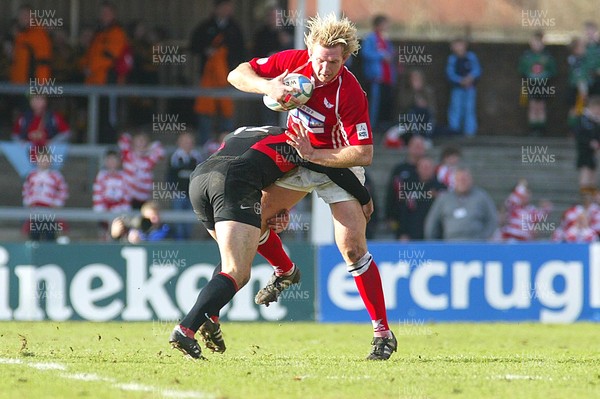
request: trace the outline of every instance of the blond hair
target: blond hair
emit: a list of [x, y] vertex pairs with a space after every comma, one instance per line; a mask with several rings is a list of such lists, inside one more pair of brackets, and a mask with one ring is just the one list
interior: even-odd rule
[[351, 55], [356, 55], [360, 47], [358, 40], [356, 25], [346, 17], [342, 17], [339, 21], [333, 12], [322, 18], [318, 13], [315, 17], [308, 19], [307, 25], [309, 32], [305, 36], [305, 42], [309, 51], [315, 45], [320, 45], [324, 47], [334, 47], [341, 44], [343, 51], [343, 57], [345, 58]]

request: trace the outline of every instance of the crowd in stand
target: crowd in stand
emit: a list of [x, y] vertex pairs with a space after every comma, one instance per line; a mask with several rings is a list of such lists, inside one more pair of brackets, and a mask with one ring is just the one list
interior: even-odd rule
[[[120, 20], [114, 3], [106, 1], [98, 9], [99, 20], [96, 27], [80, 26], [78, 43], [69, 43], [66, 26], [50, 28], [32, 25], [31, 6], [22, 4], [7, 33], [2, 38], [2, 48], [0, 52], [0, 80], [17, 84], [40, 85], [58, 85], [66, 83], [81, 83], [90, 85], [121, 84], [155, 85], [160, 83], [159, 74], [164, 52], [170, 51], [167, 31], [161, 27], [148, 27], [142, 20], [134, 20], [125, 25]], [[215, 0], [212, 15], [193, 29], [187, 46], [176, 46], [180, 56], [196, 59], [198, 68], [193, 78], [185, 77], [183, 73], [178, 74], [178, 82], [188, 85], [197, 80], [203, 88], [221, 88], [229, 86], [226, 80], [228, 71], [245, 59], [246, 50], [257, 56], [264, 56], [293, 47], [293, 25], [281, 26], [276, 8], [266, 8], [264, 23], [258, 27], [251, 40], [247, 40], [233, 16], [235, 2], [231, 0]], [[234, 102], [228, 98], [197, 97], [190, 105], [187, 101], [184, 106], [196, 115], [197, 143], [201, 146], [207, 142], [217, 140], [220, 133], [233, 130]], [[63, 100], [55, 102], [75, 125], [72, 140], [82, 142], [86, 133], [85, 100], [77, 98], [66, 106]], [[129, 111], [128, 123], [148, 124], [157, 102], [148, 98], [132, 98], [126, 101]], [[99, 138], [100, 143], [115, 144], [119, 127], [109, 115], [108, 99], [100, 97], [100, 115]], [[26, 105], [22, 98], [7, 98], [7, 102], [0, 108], [0, 113], [14, 119], [14, 112], [23, 110]], [[264, 113], [257, 123], [276, 122], [272, 114]]]
[[393, 232], [396, 239], [403, 241], [426, 240], [518, 242], [532, 241], [540, 238], [541, 233], [551, 233], [550, 240], [557, 242], [591, 242], [598, 241], [600, 234], [600, 192], [592, 187], [582, 188], [580, 201], [567, 209], [563, 214], [558, 227], [547, 218], [553, 209], [553, 203], [541, 198], [537, 206], [532, 204], [532, 191], [526, 179], [520, 179], [499, 209], [485, 191], [474, 184], [471, 172], [463, 161], [461, 153], [457, 147], [449, 146], [442, 149], [439, 163], [436, 167], [433, 160], [426, 152], [426, 141], [422, 136], [414, 135], [408, 142], [406, 160], [393, 168], [387, 188], [384, 219], [388, 228]]
[[[553, 204], [543, 199], [537, 208], [530, 203], [531, 192], [526, 180], [519, 180], [499, 211], [487, 193], [474, 185], [470, 170], [461, 163], [460, 149], [452, 147], [444, 148], [439, 166], [433, 167], [433, 160], [426, 153], [427, 144], [432, 137], [439, 134], [461, 134], [471, 138], [477, 133], [476, 102], [476, 86], [483, 72], [476, 54], [468, 50], [468, 41], [463, 38], [453, 39], [446, 67], [446, 76], [451, 87], [447, 117], [448, 125], [444, 129], [435, 122], [435, 95], [426, 82], [421, 69], [408, 70], [409, 87], [399, 92], [402, 113], [398, 124], [394, 124], [385, 134], [383, 145], [393, 148], [407, 146], [406, 160], [392, 170], [387, 189], [385, 209], [385, 222], [398, 240], [415, 240], [430, 239], [463, 240], [526, 241], [535, 240], [538, 232], [552, 230], [552, 240], [561, 242], [589, 242], [598, 240], [597, 204], [599, 199], [597, 194], [596, 157], [600, 144], [600, 36], [596, 22], [585, 22], [583, 37], [574, 39], [570, 47], [568, 84], [569, 125], [577, 143], [577, 167], [580, 171], [579, 188], [582, 195], [581, 202], [566, 211], [556, 229], [546, 221]], [[518, 70], [522, 78], [521, 105], [527, 107], [528, 127], [533, 137], [543, 136], [546, 129], [546, 102], [553, 90], [553, 81], [557, 76], [557, 62], [546, 49], [543, 32], [535, 32], [530, 39], [529, 48], [519, 59]], [[389, 87], [394, 84], [394, 76], [390, 76], [396, 65], [389, 41], [385, 39], [386, 18], [379, 16], [373, 19], [373, 32], [366, 37], [365, 75], [368, 81], [370, 105], [383, 103], [390, 107]], [[370, 113], [376, 128], [386, 127], [386, 108]]]
[[[103, 160], [103, 166], [97, 175], [93, 183], [92, 207], [95, 212], [128, 213], [133, 210], [141, 210], [143, 214], [148, 212], [143, 209], [148, 209], [158, 213], [160, 200], [169, 200], [175, 210], [190, 210], [191, 206], [187, 195], [190, 175], [194, 169], [208, 154], [203, 154], [195, 149], [195, 136], [190, 133], [179, 134], [175, 151], [169, 156], [167, 172], [164, 182], [157, 185], [154, 170], [158, 162], [164, 158], [165, 150], [159, 141], [149, 142], [148, 136], [143, 132], [137, 132], [132, 135], [125, 133], [119, 138], [118, 149], [107, 150]], [[68, 188], [64, 178], [59, 170], [51, 170], [52, 165], [59, 166], [52, 146], [34, 147], [38, 150], [30, 155], [35, 168], [27, 173], [23, 187], [23, 206], [33, 208], [62, 208], [68, 195]], [[185, 240], [191, 238], [191, 224], [181, 223], [167, 229], [169, 234], [165, 236], [147, 235], [149, 240], [168, 237], [179, 240]], [[100, 237], [109, 238], [110, 231], [108, 224], [102, 223]], [[38, 232], [32, 231], [29, 237], [37, 237]], [[122, 234], [114, 233], [112, 238], [119, 238]]]
[[[527, 181], [518, 181], [499, 212], [486, 192], [475, 185], [469, 168], [464, 165], [460, 149], [451, 145], [443, 149], [439, 165], [426, 153], [432, 137], [450, 133], [471, 137], [477, 134], [476, 101], [478, 81], [484, 72], [465, 38], [452, 39], [445, 71], [451, 88], [445, 128], [437, 120], [436, 96], [422, 69], [404, 69], [386, 33], [391, 22], [384, 15], [373, 17], [373, 30], [364, 37], [358, 65], [350, 65], [364, 81], [369, 98], [372, 124], [383, 145], [392, 148], [407, 147], [406, 161], [396, 166], [390, 176], [382, 218], [398, 240], [421, 240], [426, 239], [528, 241], [536, 238], [537, 226], [545, 221], [553, 205], [543, 200], [537, 208], [530, 203], [531, 191]], [[83, 25], [77, 44], [70, 43], [65, 28], [48, 30], [31, 25], [29, 5], [22, 6], [3, 42], [0, 58], [0, 80], [14, 83], [43, 85], [50, 77], [64, 83], [107, 84], [159, 84], [159, 67], [153, 60], [153, 49], [168, 36], [162, 28], [149, 28], [141, 21], [135, 21], [127, 27], [120, 25], [115, 5], [105, 1], [99, 8], [99, 26], [95, 29]], [[125, 212], [139, 208], [155, 228], [151, 234], [129, 227], [123, 219], [110, 226], [102, 225], [102, 235], [132, 241], [172, 238], [190, 239], [191, 224], [166, 226], [160, 222], [158, 206], [153, 199], [154, 168], [165, 156], [164, 147], [138, 128], [131, 136], [110, 123], [107, 103], [100, 101], [100, 141], [116, 147], [106, 153], [102, 169], [93, 183], [93, 209], [98, 212]], [[572, 242], [597, 240], [600, 229], [600, 208], [596, 191], [596, 153], [600, 148], [600, 40], [596, 23], [585, 24], [583, 37], [574, 39], [570, 46], [569, 67], [569, 124], [577, 143], [577, 164], [582, 201], [566, 212], [551, 239]], [[61, 208], [68, 196], [68, 187], [60, 170], [64, 147], [75, 134], [65, 117], [48, 106], [48, 97], [34, 93], [16, 100], [12, 138], [14, 155], [9, 158], [23, 180], [23, 206]], [[267, 10], [264, 24], [256, 31], [248, 47], [241, 29], [234, 19], [234, 1], [215, 0], [213, 14], [192, 31], [188, 49], [199, 61], [198, 79], [201, 87], [214, 88], [227, 87], [226, 73], [245, 58], [247, 49], [255, 56], [264, 57], [293, 46], [293, 27], [282, 23], [276, 8]], [[234, 104], [230, 99], [199, 97], [191, 106], [197, 117], [197, 133], [182, 132], [178, 137], [176, 150], [167, 158], [172, 208], [180, 210], [191, 210], [187, 194], [188, 177], [195, 166], [218, 148], [224, 132], [234, 130]], [[543, 33], [535, 32], [517, 67], [528, 89], [521, 91], [521, 104], [528, 109], [528, 126], [533, 136], [542, 135], [546, 128], [546, 93], [557, 74], [557, 61], [545, 50]], [[156, 105], [151, 99], [136, 99], [129, 104], [133, 107], [154, 109]], [[273, 114], [264, 109], [256, 124], [276, 123]], [[398, 103], [402, 117], [399, 124], [393, 103]], [[402, 73], [405, 86], [398, 89], [398, 78]], [[29, 237], [40, 239], [39, 232], [29, 231]], [[72, 115], [70, 121], [79, 124], [78, 119]]]

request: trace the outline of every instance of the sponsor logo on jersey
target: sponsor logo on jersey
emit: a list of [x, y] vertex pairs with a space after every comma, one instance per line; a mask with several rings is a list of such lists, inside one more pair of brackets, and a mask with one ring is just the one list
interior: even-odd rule
[[290, 111], [289, 115], [295, 123], [302, 123], [306, 127], [310, 129], [311, 133], [315, 134], [324, 133], [325, 117], [324, 115], [312, 109], [305, 105], [303, 105], [291, 111]]
[[369, 134], [368, 130], [367, 125], [366, 123], [360, 123], [356, 125], [356, 126], [358, 138], [360, 140], [364, 140], [369, 138]]
[[327, 99], [328, 98], [324, 98], [324, 104], [326, 108], [331, 109], [333, 106], [334, 105], [330, 103]]

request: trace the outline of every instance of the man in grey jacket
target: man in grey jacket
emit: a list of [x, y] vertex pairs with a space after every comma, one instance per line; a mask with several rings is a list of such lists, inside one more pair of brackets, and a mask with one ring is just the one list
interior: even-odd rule
[[497, 227], [497, 212], [494, 204], [489, 195], [483, 190], [473, 186], [472, 174], [468, 168], [461, 166], [455, 171], [455, 189], [439, 196], [434, 202], [427, 216], [425, 223], [425, 238], [429, 240], [440, 239], [457, 241], [462, 240], [486, 240], [490, 239]]

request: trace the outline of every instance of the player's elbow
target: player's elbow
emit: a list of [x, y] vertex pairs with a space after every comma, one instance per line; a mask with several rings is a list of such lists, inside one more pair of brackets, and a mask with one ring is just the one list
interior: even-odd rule
[[362, 167], [370, 166], [372, 162], [372, 158], [370, 157], [362, 156], [359, 160], [357, 164], [357, 166], [364, 166]]
[[367, 166], [371, 165], [373, 157], [373, 146], [369, 145], [370, 146], [361, 146], [360, 152], [358, 153], [357, 160], [357, 166]]
[[241, 80], [243, 77], [243, 71], [245, 67], [249, 67], [249, 65], [246, 61], [246, 63], [239, 64], [237, 67], [228, 73], [227, 79], [229, 83], [236, 87], [240, 84]]
[[237, 71], [237, 68], [228, 73], [227, 80], [231, 85], [235, 86], [239, 78], [239, 71]]

